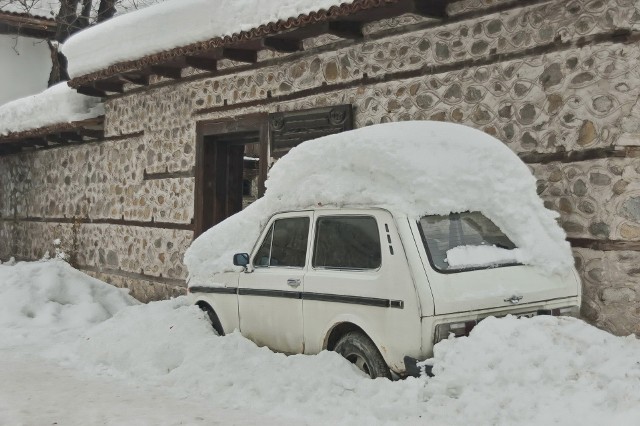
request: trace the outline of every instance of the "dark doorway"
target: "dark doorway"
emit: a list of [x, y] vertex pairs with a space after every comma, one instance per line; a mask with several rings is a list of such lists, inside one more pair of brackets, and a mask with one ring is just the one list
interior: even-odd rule
[[346, 104], [302, 110], [249, 115], [218, 121], [197, 123], [196, 165], [195, 172], [195, 237], [230, 216], [240, 211], [253, 201], [264, 194], [264, 185], [270, 163], [285, 155], [290, 149], [307, 140], [348, 130], [353, 128], [353, 113], [351, 105]]
[[196, 170], [195, 213], [196, 236], [230, 216], [238, 212], [263, 194], [267, 167], [267, 141], [266, 120], [262, 117], [248, 117], [242, 120], [234, 120], [230, 122], [209, 123], [198, 125], [198, 146]]

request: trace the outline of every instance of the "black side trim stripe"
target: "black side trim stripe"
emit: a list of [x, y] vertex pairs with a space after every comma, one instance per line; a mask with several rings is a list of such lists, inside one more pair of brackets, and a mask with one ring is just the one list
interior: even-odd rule
[[248, 295], [269, 297], [273, 297], [293, 299], [302, 299], [302, 294], [303, 293], [299, 292], [280, 290], [254, 289], [241, 288], [237, 291], [239, 295]]
[[200, 286], [188, 288], [191, 293], [204, 293], [233, 294], [268, 297], [274, 297], [292, 299], [299, 299], [313, 301], [322, 301], [338, 303], [353, 304], [389, 308], [393, 308], [404, 309], [404, 302], [401, 300], [394, 300], [359, 296], [328, 294], [322, 293], [300, 292], [281, 290], [255, 289], [243, 288], [238, 289], [225, 287], [203, 287]]
[[197, 286], [189, 287], [189, 292], [194, 293], [205, 293], [226, 294], [237, 294], [237, 288], [219, 287], [213, 287]]
[[380, 307], [390, 307], [402, 309], [404, 305], [403, 301], [385, 299], [368, 297], [345, 295], [341, 295], [318, 293], [313, 293], [305, 292], [302, 299], [306, 300], [323, 301], [341, 303], [364, 305]]

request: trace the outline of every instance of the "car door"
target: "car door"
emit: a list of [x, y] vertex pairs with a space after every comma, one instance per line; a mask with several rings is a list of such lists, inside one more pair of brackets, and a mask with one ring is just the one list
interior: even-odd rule
[[280, 352], [289, 353], [300, 353], [304, 351], [302, 304], [301, 296], [304, 288], [304, 277], [308, 260], [311, 212], [297, 212], [277, 215], [269, 223], [251, 257], [252, 268], [240, 275], [238, 295], [240, 326], [241, 333], [258, 344], [263, 345]]

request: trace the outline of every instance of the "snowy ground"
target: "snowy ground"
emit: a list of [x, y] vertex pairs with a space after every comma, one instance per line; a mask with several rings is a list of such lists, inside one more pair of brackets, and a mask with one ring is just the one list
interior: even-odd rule
[[214, 336], [199, 309], [187, 305], [183, 298], [141, 306], [121, 291], [70, 268], [62, 260], [0, 266], [0, 425], [58, 425], [291, 424], [368, 424], [493, 425], [605, 424], [640, 425], [640, 343], [635, 337], [617, 338], [576, 320], [541, 317], [530, 319], [485, 319], [468, 337], [438, 343], [434, 360], [436, 377], [391, 382], [384, 379], [369, 380], [336, 354], [326, 352], [316, 356], [285, 356], [254, 345], [236, 333], [223, 337]]

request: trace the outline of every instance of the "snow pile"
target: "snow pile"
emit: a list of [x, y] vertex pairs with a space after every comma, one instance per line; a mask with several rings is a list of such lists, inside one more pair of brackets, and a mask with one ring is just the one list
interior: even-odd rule
[[94, 324], [104, 321], [123, 308], [138, 303], [123, 290], [113, 287], [76, 270], [63, 261], [57, 260], [36, 262], [24, 262], [0, 264], [0, 326], [5, 334], [4, 338], [25, 336], [29, 334], [46, 335], [55, 332], [74, 330], [83, 330]]
[[466, 245], [464, 246], [458, 246], [448, 250], [446, 253], [447, 257], [446, 260], [450, 267], [454, 269], [477, 266], [492, 265], [498, 265], [506, 263], [520, 262], [522, 257], [520, 249], [506, 249], [494, 246], [483, 245], [473, 246]]
[[334, 352], [323, 352], [316, 356], [278, 354], [256, 346], [236, 333], [223, 337], [215, 336], [203, 313], [197, 307], [187, 306], [185, 298], [126, 308], [109, 320], [91, 329], [71, 346], [60, 346], [49, 355], [78, 366], [172, 390], [181, 398], [215, 401], [217, 406], [328, 424], [411, 424], [427, 418], [432, 425], [528, 425], [573, 424], [590, 425], [613, 424], [630, 426], [640, 424], [640, 342], [634, 338], [617, 338], [573, 318], [538, 317], [533, 319], [491, 318], [484, 320], [468, 337], [444, 341], [435, 346], [435, 378], [422, 378], [393, 382], [384, 379], [370, 380]]
[[564, 232], [555, 221], [557, 213], [546, 209], [536, 192], [536, 181], [525, 164], [507, 147], [498, 140], [476, 129], [452, 123], [417, 121], [381, 124], [308, 141], [293, 149], [273, 166], [269, 174], [265, 196], [244, 210], [210, 229], [195, 240], [185, 254], [185, 262], [189, 270], [191, 285], [206, 285], [217, 272], [237, 270], [232, 264], [232, 254], [251, 251], [268, 219], [276, 212], [320, 206], [376, 206], [407, 214], [416, 219], [425, 214], [447, 214], [451, 212], [479, 211], [492, 220], [519, 248], [518, 261], [537, 266], [548, 273], [559, 273], [573, 266], [573, 259]]
[[[119, 290], [84, 275], [60, 261], [0, 265], [0, 361], [34, 347], [14, 344], [6, 338], [19, 333], [39, 336], [38, 347], [46, 357], [89, 376], [83, 391], [104, 395], [96, 375], [117, 377], [148, 393], [153, 401], [166, 401], [171, 394], [189, 404], [200, 400], [216, 416], [228, 409], [292, 419], [287, 423], [369, 425], [381, 424], [480, 425], [542, 425], [561, 424], [637, 426], [640, 422], [640, 341], [634, 337], [618, 338], [573, 318], [537, 317], [530, 319], [486, 318], [467, 337], [445, 340], [434, 347], [434, 378], [420, 377], [394, 382], [384, 379], [371, 380], [336, 353], [323, 352], [315, 356], [278, 354], [257, 346], [235, 332], [222, 338], [215, 335], [203, 312], [189, 304], [186, 297], [144, 305], [138, 304]], [[24, 378], [35, 381], [33, 387], [41, 392], [41, 377], [28, 373], [12, 375], [25, 387]], [[47, 410], [46, 405], [30, 418], [15, 410], [20, 423], [34, 424], [34, 418]], [[71, 411], [77, 390], [71, 386], [67, 399]], [[105, 423], [80, 417], [77, 424]], [[137, 424], [154, 423], [145, 418], [136, 418]], [[0, 413], [12, 413], [10, 406], [3, 405]], [[73, 327], [74, 333], [60, 333], [61, 329]], [[55, 386], [55, 393], [66, 387]], [[124, 388], [121, 395], [132, 395]]]
[[41, 128], [47, 126], [84, 120], [104, 115], [104, 108], [100, 98], [86, 96], [79, 94], [68, 86], [65, 81], [49, 88], [38, 94], [16, 100], [0, 106], [0, 137], [8, 134]]
[[518, 319], [510, 316], [502, 319], [489, 318], [480, 323], [467, 338], [450, 339], [437, 344], [434, 349], [435, 356], [429, 363], [434, 364], [435, 377], [429, 380], [425, 389], [430, 418], [437, 424], [518, 425], [546, 425], [557, 424], [590, 425], [640, 425], [640, 341], [633, 336], [620, 338], [590, 326], [577, 319], [542, 316], [529, 319]]
[[89, 28], [74, 35], [67, 40], [62, 47], [62, 51], [68, 59], [68, 72], [72, 78], [104, 69], [113, 64], [141, 58], [148, 55], [215, 38], [228, 36], [266, 24], [350, 2], [337, 0], [286, 0], [274, 1], [252, 0], [170, 0], [163, 3], [114, 18], [97, 26]]

